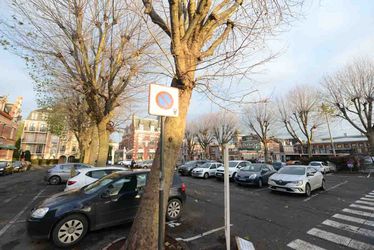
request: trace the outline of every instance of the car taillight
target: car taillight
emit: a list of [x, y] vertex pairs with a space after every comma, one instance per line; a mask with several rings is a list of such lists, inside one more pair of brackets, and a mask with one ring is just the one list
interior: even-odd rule
[[181, 191], [184, 192], [186, 191], [186, 186], [183, 182], [181, 186]]
[[72, 185], [76, 183], [76, 181], [69, 181], [68, 180], [67, 185]]

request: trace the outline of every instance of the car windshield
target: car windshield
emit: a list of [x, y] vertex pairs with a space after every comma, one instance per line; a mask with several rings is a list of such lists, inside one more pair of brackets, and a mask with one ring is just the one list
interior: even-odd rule
[[305, 173], [305, 168], [303, 167], [284, 167], [279, 170], [279, 174], [297, 175], [304, 175]]
[[104, 177], [83, 188], [84, 193], [89, 194], [91, 194], [95, 192], [113, 181], [118, 178], [118, 174], [114, 173], [115, 174], [111, 174]]
[[210, 163], [207, 163], [200, 165], [199, 168], [209, 168], [210, 167]]
[[233, 168], [237, 166], [238, 162], [229, 162], [229, 168]]
[[309, 165], [312, 166], [320, 166], [320, 163], [318, 162], [310, 162]]
[[261, 165], [257, 165], [251, 164], [253, 165], [243, 167], [241, 170], [244, 171], [255, 172], [259, 172], [261, 169]]

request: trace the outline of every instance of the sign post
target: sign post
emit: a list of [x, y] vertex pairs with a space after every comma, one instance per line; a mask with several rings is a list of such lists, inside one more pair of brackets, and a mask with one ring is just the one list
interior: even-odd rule
[[153, 115], [160, 116], [160, 126], [161, 130], [160, 137], [160, 163], [159, 204], [159, 218], [158, 241], [158, 250], [164, 250], [164, 228], [163, 226], [165, 222], [163, 219], [165, 214], [164, 203], [164, 129], [165, 117], [177, 117], [179, 113], [179, 91], [177, 88], [162, 86], [164, 85], [150, 84], [149, 93], [148, 105], [149, 109], [149, 114]]
[[225, 228], [226, 250], [230, 250], [230, 239], [231, 241], [230, 232], [230, 194], [229, 187], [230, 183], [229, 176], [229, 158], [228, 145], [224, 143], [224, 148], [223, 153], [224, 159], [224, 204], [225, 212], [224, 210], [225, 220]]

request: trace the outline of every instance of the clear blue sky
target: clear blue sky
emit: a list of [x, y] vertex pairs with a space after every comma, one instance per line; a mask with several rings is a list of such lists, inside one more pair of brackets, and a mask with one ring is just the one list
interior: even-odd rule
[[[313, 84], [318, 85], [322, 76], [327, 73], [332, 72], [348, 62], [354, 57], [361, 56], [369, 56], [374, 57], [374, 1], [370, 0], [322, 0], [305, 2], [304, 16], [295, 21], [292, 27], [274, 40], [270, 42], [270, 47], [275, 51], [286, 48], [279, 57], [261, 68], [261, 74], [252, 77], [257, 81], [255, 85], [249, 82], [243, 83], [260, 90], [262, 96], [271, 95], [276, 95], [284, 93], [296, 84]], [[35, 95], [32, 81], [28, 75], [24, 62], [16, 56], [0, 49], [0, 95], [9, 95], [11, 101], [18, 96], [24, 96], [23, 112], [24, 118], [32, 110], [36, 108]], [[199, 94], [194, 94], [189, 114], [193, 117], [217, 108]], [[350, 134], [354, 132], [344, 125]], [[3, 9], [0, 14], [6, 14]]]

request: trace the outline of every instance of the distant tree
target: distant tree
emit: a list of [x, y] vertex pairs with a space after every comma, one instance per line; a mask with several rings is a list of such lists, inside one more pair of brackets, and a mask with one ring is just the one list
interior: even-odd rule
[[[281, 99], [278, 104], [278, 109], [281, 121], [290, 135], [299, 142], [302, 148], [306, 143], [308, 158], [312, 157], [312, 143], [315, 130], [323, 123], [320, 117], [320, 104], [321, 100], [320, 95], [314, 86], [306, 85], [299, 85], [289, 91], [288, 94]], [[298, 135], [304, 136], [305, 143], [301, 137]]]
[[333, 74], [326, 76], [323, 80], [322, 84], [326, 93], [325, 97], [325, 101], [335, 110], [334, 114], [347, 122], [358, 131], [367, 137], [370, 148], [370, 154], [374, 156], [374, 122], [373, 118], [374, 86], [374, 60], [367, 58], [361, 58], [347, 65], [337, 72]]
[[208, 115], [203, 115], [199, 118], [197, 123], [196, 124], [196, 134], [197, 140], [199, 144], [204, 152], [205, 156], [206, 159], [210, 159], [210, 155], [209, 153], [208, 146], [213, 142], [214, 138], [213, 130], [212, 129], [213, 118], [210, 114]]
[[195, 149], [197, 144], [197, 137], [196, 124], [192, 122], [188, 122], [186, 126], [185, 135], [185, 144], [187, 151], [188, 158], [189, 160], [193, 160], [194, 152]]
[[29, 150], [26, 150], [24, 153], [25, 161], [31, 162], [31, 154]]
[[249, 105], [243, 109], [243, 120], [245, 125], [249, 127], [249, 129], [257, 135], [262, 143], [264, 148], [265, 162], [269, 162], [268, 144], [270, 136], [270, 130], [273, 128], [276, 121], [275, 113], [273, 108], [269, 102], [261, 102]]
[[212, 121], [211, 125], [214, 138], [220, 147], [220, 149], [223, 155], [224, 148], [224, 145], [230, 142], [238, 129], [238, 122], [237, 118], [234, 114], [224, 111], [223, 111], [215, 113], [209, 115], [212, 117]]

